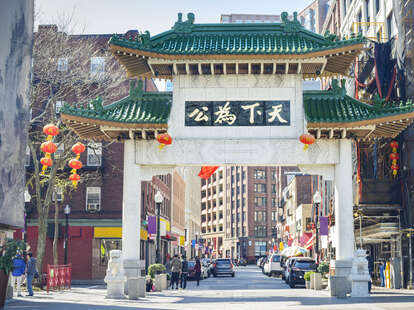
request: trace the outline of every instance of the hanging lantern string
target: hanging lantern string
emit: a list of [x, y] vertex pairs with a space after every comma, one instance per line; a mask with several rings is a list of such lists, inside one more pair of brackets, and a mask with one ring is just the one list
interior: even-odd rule
[[70, 160], [68, 164], [72, 169], [69, 178], [72, 182], [72, 184], [76, 190], [76, 188], [79, 180], [80, 180], [80, 176], [77, 174], [77, 170], [81, 169], [83, 166], [82, 162], [79, 160], [80, 156], [81, 153], [85, 151], [86, 147], [82, 143], [78, 142], [72, 146], [72, 151], [76, 154], [75, 158]]
[[59, 132], [59, 128], [53, 124], [48, 124], [43, 127], [43, 131], [46, 136], [48, 137], [46, 139], [47, 141], [41, 144], [41, 151], [45, 153], [45, 157], [41, 158], [40, 162], [42, 165], [42, 170], [41, 175], [44, 175], [48, 167], [52, 166], [53, 162], [51, 158], [51, 154], [55, 152], [57, 149], [56, 145], [52, 142], [54, 136], [56, 136]]

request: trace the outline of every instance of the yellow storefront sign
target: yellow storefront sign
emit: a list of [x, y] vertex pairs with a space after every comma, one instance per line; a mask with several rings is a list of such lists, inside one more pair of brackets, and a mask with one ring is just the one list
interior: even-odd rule
[[[94, 227], [94, 238], [122, 238], [122, 227]], [[148, 234], [146, 230], [141, 229], [140, 234], [140, 239], [143, 240], [147, 240], [148, 238]]]
[[179, 244], [180, 246], [184, 246], [185, 244], [185, 237], [184, 236], [180, 236]]

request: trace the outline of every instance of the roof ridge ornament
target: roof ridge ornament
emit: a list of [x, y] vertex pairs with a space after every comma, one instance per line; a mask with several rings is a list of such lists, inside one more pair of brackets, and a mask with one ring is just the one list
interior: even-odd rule
[[332, 82], [332, 90], [334, 93], [334, 94], [342, 97], [346, 95], [345, 80], [346, 79], [341, 79], [341, 86], [339, 86], [339, 82], [338, 79], [333, 79]]
[[143, 96], [143, 81], [139, 79], [140, 80], [131, 80], [130, 83], [130, 88], [129, 93], [130, 97], [135, 98], [142, 98]]
[[177, 21], [172, 28], [175, 32], [180, 33], [191, 33], [194, 24], [195, 18], [195, 17], [194, 13], [191, 13], [191, 12], [187, 14], [187, 20], [183, 22], [182, 19], [182, 12], [178, 13], [178, 19]]
[[288, 17], [289, 17], [287, 12], [282, 12], [281, 17], [282, 21], [284, 25], [284, 29], [287, 34], [293, 34], [299, 32], [303, 27], [297, 18], [298, 13], [296, 12], [293, 13], [293, 18], [292, 22]]

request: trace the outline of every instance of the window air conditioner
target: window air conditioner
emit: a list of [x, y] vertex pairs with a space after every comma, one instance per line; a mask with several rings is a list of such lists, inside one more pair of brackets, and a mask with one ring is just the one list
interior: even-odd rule
[[91, 212], [95, 212], [100, 210], [100, 204], [96, 203], [89, 203], [91, 204], [87, 204], [86, 209], [86, 211]]

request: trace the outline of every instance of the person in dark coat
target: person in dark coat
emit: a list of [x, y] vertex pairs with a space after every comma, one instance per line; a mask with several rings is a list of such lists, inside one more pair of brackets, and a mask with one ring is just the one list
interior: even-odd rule
[[196, 263], [194, 269], [197, 282], [197, 286], [199, 286], [200, 277], [201, 273], [201, 264], [199, 259], [196, 259]]
[[366, 253], [366, 258], [368, 262], [368, 269], [370, 276], [370, 281], [368, 283], [368, 290], [370, 294], [371, 292], [372, 284], [372, 280], [374, 268], [374, 264], [373, 257], [371, 255], [369, 250], [367, 250]]
[[188, 273], [188, 262], [185, 255], [183, 255], [182, 258], [181, 278], [181, 283], [180, 287], [183, 289], [187, 289], [186, 288]]
[[28, 296], [33, 296], [32, 282], [34, 277], [37, 275], [38, 275], [38, 273], [36, 265], [37, 261], [36, 258], [33, 257], [31, 252], [29, 252], [28, 255], [28, 260], [26, 273], [27, 275], [27, 284]]
[[16, 282], [16, 287], [17, 295], [18, 297], [22, 296], [21, 293], [21, 285], [23, 276], [25, 272], [26, 266], [26, 264], [22, 256], [21, 256], [19, 252], [14, 258], [13, 261], [12, 282], [13, 287]]

